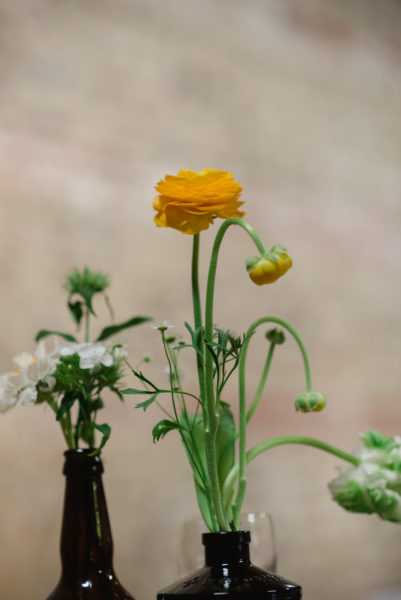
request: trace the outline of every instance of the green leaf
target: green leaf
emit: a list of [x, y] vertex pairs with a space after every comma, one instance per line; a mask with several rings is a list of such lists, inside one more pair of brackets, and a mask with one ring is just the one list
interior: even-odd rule
[[201, 357], [203, 363], [204, 357], [204, 356], [201, 350], [200, 349], [200, 343], [203, 330], [200, 326], [195, 332], [187, 322], [185, 322], [185, 326], [188, 331], [189, 331], [191, 338], [192, 342], [192, 346], [200, 357]]
[[95, 423], [93, 424], [95, 429], [102, 433], [101, 443], [91, 455], [92, 456], [99, 454], [102, 449], [105, 445], [109, 438], [111, 433], [111, 427], [107, 424], [105, 424], [99, 425]]
[[70, 410], [74, 403], [79, 397], [79, 393], [75, 391], [71, 392], [66, 392], [63, 397], [61, 401], [59, 409], [56, 415], [56, 420], [58, 421]]
[[143, 408], [144, 412], [145, 412], [150, 405], [157, 399], [158, 393], [155, 393], [147, 400], [140, 403], [136, 404], [136, 408]]
[[211, 514], [211, 502], [210, 498], [206, 492], [204, 486], [199, 484], [196, 478], [194, 478], [194, 482], [197, 499], [198, 505], [202, 516], [204, 520], [206, 525], [210, 531], [213, 531], [213, 526]]
[[80, 436], [84, 442], [85, 441], [89, 446], [94, 446], [94, 438], [93, 434], [94, 430], [94, 423], [91, 421], [83, 421], [81, 424], [80, 432]]
[[68, 301], [68, 307], [72, 316], [74, 320], [77, 324], [79, 327], [83, 314], [82, 302], [78, 301], [74, 302]]
[[220, 408], [219, 414], [220, 414], [216, 440], [216, 448], [218, 471], [220, 485], [222, 488], [228, 474], [234, 465], [235, 461], [235, 450], [236, 430], [234, 418], [230, 408], [225, 406]]
[[164, 438], [166, 434], [170, 431], [179, 429], [177, 422], [166, 419], [163, 420], [156, 424], [153, 429], [152, 432], [153, 441], [154, 443]]
[[102, 341], [114, 335], [119, 332], [128, 328], [133, 327], [152, 320], [150, 317], [136, 316], [122, 323], [114, 325], [109, 326], [103, 329], [98, 337], [96, 341]]
[[61, 337], [67, 341], [73, 342], [77, 342], [77, 339], [73, 336], [69, 334], [57, 331], [43, 329], [38, 332], [38, 333], [35, 338], [35, 341], [38, 341], [50, 335], [56, 335]]
[[139, 390], [132, 388], [128, 388], [121, 390], [122, 395], [123, 394], [130, 395], [135, 395], [152, 394], [153, 392], [154, 391], [143, 390]]

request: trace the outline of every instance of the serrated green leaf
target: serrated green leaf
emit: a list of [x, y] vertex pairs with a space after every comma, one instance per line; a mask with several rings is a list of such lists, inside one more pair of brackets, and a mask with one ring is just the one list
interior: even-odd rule
[[133, 327], [152, 320], [150, 317], [137, 316], [130, 319], [119, 324], [109, 326], [103, 329], [98, 337], [96, 341], [102, 341], [114, 335], [119, 332], [131, 327]]
[[136, 408], [143, 408], [144, 412], [145, 412], [150, 405], [155, 401], [158, 395], [158, 393], [155, 393], [148, 399], [147, 400], [140, 403], [136, 404]]
[[152, 430], [152, 437], [154, 443], [164, 438], [166, 434], [170, 431], [179, 429], [177, 422], [166, 419], [164, 419], [157, 423]]
[[189, 332], [191, 337], [192, 345], [196, 352], [201, 358], [203, 363], [204, 357], [203, 353], [200, 349], [200, 344], [201, 338], [203, 331], [201, 327], [194, 331], [189, 324], [190, 323], [185, 322], [185, 326], [186, 328]]

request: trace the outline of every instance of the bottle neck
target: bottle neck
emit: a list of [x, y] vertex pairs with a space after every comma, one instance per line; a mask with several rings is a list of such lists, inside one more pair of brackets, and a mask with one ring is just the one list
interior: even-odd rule
[[91, 450], [78, 449], [65, 451], [65, 461], [63, 473], [66, 477], [66, 483], [64, 503], [64, 509], [60, 549], [61, 553], [63, 576], [70, 578], [89, 579], [93, 571], [111, 571], [113, 550], [111, 533], [102, 481], [103, 466], [99, 456], [89, 456]]
[[250, 531], [234, 531], [230, 532], [206, 533], [202, 535], [202, 541], [205, 547], [205, 565], [210, 567], [228, 564], [250, 564], [250, 555], [249, 551], [250, 535]]

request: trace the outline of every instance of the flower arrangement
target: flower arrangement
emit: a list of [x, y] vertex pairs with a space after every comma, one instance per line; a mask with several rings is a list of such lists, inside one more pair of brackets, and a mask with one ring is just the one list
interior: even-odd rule
[[[113, 324], [101, 330], [95, 341], [89, 342], [91, 317], [96, 317], [93, 307], [93, 297], [98, 294], [103, 295], [113, 320], [113, 312], [106, 291], [109, 286], [108, 278], [101, 273], [90, 271], [86, 266], [81, 273], [77, 268], [66, 279], [65, 288], [68, 293], [68, 308], [78, 328], [85, 322], [84, 342], [79, 342], [75, 335], [51, 330], [40, 330], [35, 339], [38, 343], [34, 354], [24, 353], [15, 358], [16, 370], [0, 376], [0, 416], [16, 405], [29, 406], [37, 404], [48, 404], [54, 412], [59, 423], [68, 448], [77, 449], [83, 443], [92, 448], [96, 448], [96, 431], [102, 435], [95, 452], [99, 453], [110, 436], [111, 428], [107, 423], [100, 424], [96, 421], [98, 412], [103, 406], [102, 394], [107, 388], [123, 400], [123, 396], [120, 389], [127, 353], [122, 344], [111, 344], [105, 341], [118, 332], [151, 320], [147, 317], [136, 316], [120, 324]], [[46, 348], [44, 338], [55, 335], [50, 348]]]
[[[198, 172], [180, 170], [176, 176], [168, 175], [156, 185], [158, 195], [154, 201], [155, 223], [160, 227], [170, 227], [193, 237], [191, 281], [194, 325], [185, 324], [189, 338], [186, 342], [170, 334], [168, 325], [164, 322], [158, 327], [168, 366], [169, 384], [167, 388], [158, 386], [137, 368], [132, 370], [140, 386], [123, 390], [124, 394], [132, 394], [143, 399], [136, 405], [144, 410], [154, 403], [163, 411], [165, 417], [154, 426], [152, 434], [155, 443], [172, 430], [178, 431], [192, 469], [198, 504], [205, 523], [211, 532], [238, 530], [240, 513], [247, 487], [246, 467], [248, 463], [265, 451], [282, 444], [304, 444], [329, 452], [346, 461], [349, 465], [341, 470], [339, 477], [329, 485], [335, 500], [346, 509], [357, 512], [375, 513], [391, 521], [401, 522], [401, 438], [389, 438], [379, 433], [370, 431], [362, 435], [363, 449], [352, 455], [317, 439], [294, 435], [287, 435], [270, 438], [249, 449], [246, 444], [246, 428], [256, 411], [263, 393], [276, 347], [285, 341], [285, 332], [294, 338], [302, 355], [306, 378], [306, 390], [295, 399], [295, 409], [305, 413], [323, 410], [326, 402], [324, 395], [313, 390], [307, 352], [299, 336], [292, 326], [280, 318], [269, 316], [256, 319], [244, 334], [239, 337], [214, 325], [213, 314], [215, 280], [220, 248], [228, 228], [235, 226], [244, 230], [256, 247], [258, 255], [247, 259], [246, 266], [251, 281], [260, 286], [275, 282], [292, 267], [292, 259], [284, 246], [277, 244], [267, 250], [253, 228], [243, 219], [244, 213], [239, 210], [245, 202], [239, 200], [242, 189], [231, 173], [209, 168]], [[245, 376], [248, 347], [256, 331], [264, 326], [272, 326], [266, 333], [269, 347], [256, 392], [251, 401], [247, 403]], [[209, 228], [217, 217], [224, 219], [216, 234], [210, 260], [205, 299], [205, 312], [202, 312], [199, 279], [200, 232]], [[178, 366], [181, 353], [189, 349], [194, 352], [200, 389], [196, 392], [183, 389]], [[239, 419], [236, 425], [230, 404], [222, 398], [225, 385], [236, 371], [238, 376]], [[162, 395], [170, 396], [171, 410], [162, 403]]]

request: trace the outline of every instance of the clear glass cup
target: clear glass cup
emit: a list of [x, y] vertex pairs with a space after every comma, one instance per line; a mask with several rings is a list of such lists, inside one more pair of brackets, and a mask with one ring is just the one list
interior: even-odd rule
[[[240, 529], [251, 531], [251, 560], [253, 564], [265, 570], [275, 573], [277, 568], [277, 558], [274, 534], [272, 522], [270, 515], [266, 512], [247, 512], [240, 515]], [[201, 539], [201, 534], [207, 531], [201, 515], [183, 520], [181, 525], [177, 557], [178, 574], [183, 577], [204, 566], [204, 550]]]

